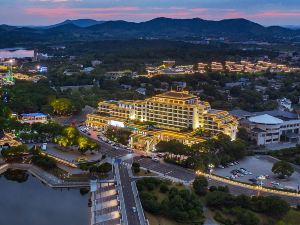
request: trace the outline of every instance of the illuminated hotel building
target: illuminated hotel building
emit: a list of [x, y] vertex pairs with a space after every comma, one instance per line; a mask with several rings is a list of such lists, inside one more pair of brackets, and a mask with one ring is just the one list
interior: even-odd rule
[[198, 97], [183, 91], [181, 92], [169, 91], [144, 100], [132, 101], [107, 101], [99, 103], [98, 114], [88, 115], [86, 123], [91, 127], [100, 128], [106, 125], [126, 126], [124, 122], [133, 126], [134, 121], [149, 122], [155, 124], [155, 126], [165, 130], [169, 135], [173, 130], [174, 136], [181, 134], [187, 134], [200, 129], [204, 131], [208, 131], [213, 135], [220, 133], [223, 133], [231, 137], [233, 141], [236, 137], [236, 133], [238, 124], [237, 120], [226, 111], [217, 110], [211, 109], [210, 104], [207, 102], [201, 101]]

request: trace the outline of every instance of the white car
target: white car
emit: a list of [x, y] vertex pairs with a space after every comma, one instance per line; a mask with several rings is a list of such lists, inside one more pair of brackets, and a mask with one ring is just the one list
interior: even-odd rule
[[154, 157], [151, 159], [155, 162], [159, 162], [161, 160], [157, 157]]
[[134, 213], [138, 212], [137, 211], [136, 207], [132, 207], [133, 214]]
[[279, 186], [281, 184], [279, 182], [273, 181], [270, 183], [274, 186]]

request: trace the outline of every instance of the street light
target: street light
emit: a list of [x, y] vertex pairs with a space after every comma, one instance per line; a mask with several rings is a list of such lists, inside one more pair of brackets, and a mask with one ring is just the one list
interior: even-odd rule
[[260, 176], [256, 179], [260, 180], [260, 186], [262, 189], [263, 185], [263, 180], [267, 179], [266, 178], [266, 177], [262, 175]]
[[208, 165], [209, 169], [209, 177], [210, 177], [212, 173], [215, 166], [212, 164], [210, 164]]

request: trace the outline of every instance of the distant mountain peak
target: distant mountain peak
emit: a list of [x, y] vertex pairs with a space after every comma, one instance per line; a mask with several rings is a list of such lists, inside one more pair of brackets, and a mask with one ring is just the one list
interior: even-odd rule
[[85, 28], [91, 26], [101, 24], [106, 22], [104, 21], [99, 21], [91, 19], [80, 19], [72, 20], [68, 19], [60, 23], [52, 25], [45, 27], [46, 28], [52, 28], [61, 26], [70, 24], [74, 25], [78, 27]]

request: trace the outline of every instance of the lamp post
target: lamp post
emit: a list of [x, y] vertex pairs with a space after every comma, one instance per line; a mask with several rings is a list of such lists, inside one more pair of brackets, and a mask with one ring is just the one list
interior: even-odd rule
[[[260, 182], [260, 186], [259, 184], [261, 190], [263, 187], [263, 180], [267, 179], [265, 177], [261, 175], [262, 176], [260, 176], [257, 178]], [[260, 194], [260, 190], [258, 190], [258, 197]]]
[[209, 169], [209, 179], [211, 175], [215, 166], [212, 164], [210, 164], [208, 165]]

